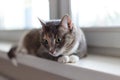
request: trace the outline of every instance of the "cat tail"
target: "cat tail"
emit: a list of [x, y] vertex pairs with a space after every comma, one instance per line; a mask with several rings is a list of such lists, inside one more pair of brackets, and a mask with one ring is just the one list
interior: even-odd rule
[[18, 65], [16, 57], [16, 53], [15, 55], [17, 47], [17, 46], [13, 46], [9, 51], [7, 54], [9, 59], [10, 59], [14, 66], [17, 66]]

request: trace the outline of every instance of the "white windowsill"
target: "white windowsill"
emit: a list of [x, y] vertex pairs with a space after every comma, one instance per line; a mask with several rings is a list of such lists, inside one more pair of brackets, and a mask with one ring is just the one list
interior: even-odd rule
[[[78, 63], [74, 64], [60, 64], [56, 62], [51, 61], [39, 58], [34, 57], [29, 55], [20, 55], [18, 56], [18, 60], [19, 64], [22, 64], [26, 66], [29, 66], [36, 69], [41, 70], [52, 73], [53, 74], [61, 76], [66, 78], [75, 80], [79, 80], [80, 78], [84, 80], [111, 80], [109, 79], [115, 80], [119, 80], [120, 78], [120, 66], [119, 61], [120, 63], [120, 58], [113, 57], [107, 56], [102, 56], [93, 54], [89, 54], [88, 57], [85, 58], [80, 60]], [[0, 57], [1, 59], [5, 59], [8, 60], [7, 56], [5, 55], [7, 54], [1, 53], [0, 52]], [[10, 50], [8, 49], [7, 48], [10, 48], [10, 44], [9, 43], [7, 47], [7, 45], [8, 44], [4, 45], [4, 47], [6, 46], [6, 49], [5, 47], [4, 51]], [[0, 50], [2, 46], [3, 49], [3, 42], [1, 47], [0, 45]]]

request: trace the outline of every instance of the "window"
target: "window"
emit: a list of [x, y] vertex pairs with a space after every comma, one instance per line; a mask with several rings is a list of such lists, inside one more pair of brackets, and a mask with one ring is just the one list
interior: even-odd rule
[[81, 26], [88, 27], [95, 26], [99, 27], [100, 26], [104, 27], [105, 26], [111, 27], [112, 26], [120, 26], [120, 11], [119, 6], [120, 8], [119, 2], [120, 4], [119, 0], [71, 0], [71, 7], [72, 17], [74, 21], [75, 24]]
[[37, 17], [42, 18], [40, 19], [48, 20], [49, 18], [49, 4], [48, 0], [0, 0], [0, 29], [22, 29], [31, 28], [35, 28], [39, 27], [40, 24], [38, 20], [37, 21]]

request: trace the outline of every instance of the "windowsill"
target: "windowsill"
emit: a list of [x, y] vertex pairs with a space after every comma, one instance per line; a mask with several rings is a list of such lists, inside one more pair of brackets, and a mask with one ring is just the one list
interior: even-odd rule
[[89, 69], [94, 70], [100, 72], [102, 72], [114, 75], [120, 76], [120, 66], [119, 61], [120, 63], [120, 58], [115, 57], [105, 56], [101, 55], [89, 54], [87, 58], [83, 59], [80, 60], [79, 63], [74, 64], [70, 64], [70, 65], [74, 65], [75, 66]]
[[[20, 64], [25, 65], [27, 68], [27, 66], [40, 70], [44, 71], [57, 75], [70, 79], [77, 80], [81, 79], [80, 78], [84, 80], [98, 80], [102, 78], [105, 80], [111, 80], [109, 79], [118, 80], [120, 79], [120, 63], [119, 65], [120, 60], [119, 58], [107, 56], [96, 55], [94, 54], [90, 54], [85, 58], [80, 60], [80, 62], [73, 64], [71, 63], [63, 65], [65, 64], [62, 64], [51, 61], [39, 58], [39, 59], [35, 57], [28, 55], [18, 55], [18, 59], [17, 59], [19, 63]], [[0, 57], [1, 59], [5, 59], [8, 60], [7, 56], [5, 55], [7, 54], [0, 53]], [[4, 45], [4, 47], [6, 46], [6, 49], [4, 49], [5, 53], [8, 49], [7, 48], [10, 48], [10, 44], [6, 45]], [[4, 71], [3, 69], [6, 69], [4, 68], [1, 69]], [[2, 65], [1, 61], [0, 64]], [[1, 47], [3, 48], [3, 46]], [[7, 72], [6, 73], [7, 75]], [[76, 74], [73, 74], [74, 73]]]

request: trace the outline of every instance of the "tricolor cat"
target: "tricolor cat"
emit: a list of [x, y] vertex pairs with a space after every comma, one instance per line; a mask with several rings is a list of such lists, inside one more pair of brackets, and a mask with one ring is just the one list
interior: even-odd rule
[[8, 53], [8, 57], [14, 62], [15, 58], [17, 58], [16, 54], [25, 53], [40, 57], [64, 63], [74, 63], [80, 60], [78, 59], [86, 56], [87, 52], [87, 46], [85, 36], [81, 29], [78, 27], [74, 26], [74, 23], [73, 25], [72, 21], [68, 15], [66, 15], [59, 21], [50, 21], [44, 22], [39, 19], [40, 23], [42, 24], [42, 28], [38, 29], [33, 29], [28, 32], [29, 33], [24, 34], [24, 36], [20, 41], [20, 43], [16, 46], [12, 48], [11, 49]]

